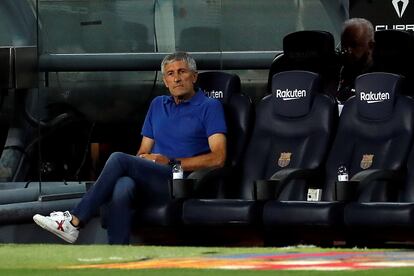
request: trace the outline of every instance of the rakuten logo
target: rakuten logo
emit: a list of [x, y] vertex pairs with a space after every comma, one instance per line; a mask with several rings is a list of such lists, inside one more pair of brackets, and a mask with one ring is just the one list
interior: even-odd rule
[[220, 99], [224, 98], [224, 96], [223, 91], [215, 91], [217, 90], [208, 91], [204, 90], [204, 92], [207, 96], [211, 98]]
[[295, 89], [293, 90], [286, 89], [286, 90], [277, 89], [276, 92], [276, 97], [278, 98], [282, 98], [284, 101], [295, 100], [305, 97], [306, 97], [306, 90]]
[[364, 92], [360, 92], [360, 99], [361, 101], [365, 101], [370, 104], [373, 103], [383, 102], [385, 100], [389, 100], [390, 98], [390, 96], [388, 92], [381, 92], [375, 93], [371, 91], [372, 92], [366, 93]]

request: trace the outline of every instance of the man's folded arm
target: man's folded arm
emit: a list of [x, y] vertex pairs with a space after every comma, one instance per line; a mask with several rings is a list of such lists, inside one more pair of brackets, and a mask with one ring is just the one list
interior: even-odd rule
[[192, 157], [184, 158], [178, 158], [181, 162], [182, 168], [183, 166], [184, 171], [192, 171], [200, 169], [215, 167], [219, 168], [224, 166], [226, 158], [226, 138], [225, 134], [221, 133], [217, 133], [208, 137], [208, 141], [211, 152]]

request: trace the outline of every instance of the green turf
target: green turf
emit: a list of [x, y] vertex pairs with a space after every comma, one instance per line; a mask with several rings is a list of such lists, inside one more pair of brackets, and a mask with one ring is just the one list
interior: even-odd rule
[[339, 276], [349, 276], [353, 275], [364, 276], [409, 276], [413, 276], [414, 270], [405, 268], [403, 269], [389, 269], [360, 271], [337, 271], [333, 272], [305, 271], [244, 271], [240, 270], [236, 271], [216, 270], [201, 270], [189, 269], [181, 270], [177, 269], [151, 270], [100, 270], [96, 269], [74, 270], [63, 270], [41, 269], [0, 269], [0, 275], [28, 275], [32, 276], [39, 275], [69, 275], [73, 276], [78, 275], [129, 275], [158, 276], [158, 275], [169, 276], [208, 276], [212, 275], [217, 276], [242, 276], [266, 276], [270, 275], [285, 276], [320, 276], [318, 275], [326, 276], [330, 275]]
[[133, 270], [98, 269], [64, 269], [63, 267], [74, 265], [122, 262], [126, 262], [152, 258], [189, 257], [194, 256], [210, 256], [226, 254], [259, 253], [292, 252], [317, 252], [335, 250], [339, 249], [323, 249], [310, 247], [290, 248], [227, 248], [205, 247], [170, 247], [148, 246], [119, 246], [97, 245], [90, 246], [68, 245], [16, 245], [6, 244], [0, 246], [0, 275], [46, 275], [144, 275], [148, 276], [157, 275], [169, 276], [211, 275], [224, 276], [237, 274], [237, 276], [250, 275], [302, 275], [352, 275], [356, 274], [361, 275], [414, 275], [414, 268], [406, 268], [358, 271], [319, 272], [315, 271], [256, 271], [240, 270], [236, 271], [222, 270], [173, 269]]
[[[98, 245], [47, 245], [43, 244], [35, 245], [24, 245], [6, 244], [0, 246], [0, 269], [9, 268], [53, 268], [62, 266], [87, 264], [125, 262], [153, 258], [190, 257], [195, 256], [210, 256], [228, 254], [259, 253], [292, 252], [317, 252], [339, 250], [337, 249], [324, 249], [313, 247], [296, 247], [280, 248], [258, 247], [254, 248], [250, 247], [236, 248], [214, 247], [185, 247], [151, 246], [120, 246]], [[344, 248], [340, 250], [346, 251]]]

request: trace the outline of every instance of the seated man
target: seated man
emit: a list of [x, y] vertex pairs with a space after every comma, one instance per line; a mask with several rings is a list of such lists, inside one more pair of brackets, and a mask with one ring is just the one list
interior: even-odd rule
[[142, 129], [143, 138], [140, 147], [136, 156], [117, 152], [110, 156], [95, 184], [85, 195], [80, 202], [72, 211], [54, 212], [47, 216], [36, 214], [33, 218], [38, 225], [71, 243], [75, 242], [78, 236], [80, 227], [86, 224], [96, 212], [101, 205], [109, 202], [108, 230], [108, 239], [110, 244], [129, 244], [132, 206], [138, 195], [143, 194], [156, 197], [168, 194], [168, 180], [172, 178], [171, 165], [179, 159], [185, 173], [195, 170], [210, 167], [221, 167], [225, 164], [226, 152], [226, 127], [222, 105], [218, 100], [209, 98], [201, 91], [195, 91], [194, 85], [197, 79], [196, 62], [186, 53], [175, 53], [166, 56], [161, 63], [161, 69], [165, 86], [169, 89], [171, 96], [157, 96], [151, 104]]
[[372, 24], [368, 20], [361, 18], [352, 18], [344, 22], [341, 37], [341, 46], [342, 66], [340, 72], [338, 89], [337, 90], [336, 97], [339, 103], [344, 103], [349, 98], [355, 94], [354, 85], [355, 78], [360, 75], [369, 72], [373, 64], [374, 36], [374, 29]]

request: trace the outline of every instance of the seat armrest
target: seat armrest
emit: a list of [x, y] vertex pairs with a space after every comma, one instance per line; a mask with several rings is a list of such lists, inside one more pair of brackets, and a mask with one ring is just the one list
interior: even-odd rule
[[294, 179], [298, 179], [315, 180], [321, 175], [320, 170], [316, 169], [308, 169], [294, 168], [291, 168], [287, 169], [283, 169], [279, 171], [272, 175], [270, 179], [279, 181], [283, 186], [290, 181]]
[[183, 199], [190, 198], [194, 196], [194, 192], [196, 180], [192, 179], [174, 179], [169, 181], [170, 183], [170, 189], [171, 193], [170, 194], [172, 199]]
[[404, 173], [398, 170], [391, 170], [371, 169], [369, 170], [362, 171], [356, 174], [348, 181], [336, 181], [335, 186], [335, 199], [339, 201], [351, 201], [355, 200], [362, 189], [369, 184], [375, 181], [385, 181], [388, 188], [394, 189], [398, 189], [401, 185], [391, 185], [391, 183], [402, 183], [403, 181]]
[[403, 181], [404, 173], [399, 170], [385, 170], [375, 169], [371, 169], [369, 170], [362, 171], [354, 175], [351, 179], [351, 181], [359, 182], [359, 186], [365, 185], [374, 181], [383, 180], [388, 181], [399, 182]]
[[273, 174], [269, 180], [256, 180], [254, 184], [253, 198], [257, 200], [267, 200], [275, 198], [279, 195], [280, 191], [282, 191], [289, 181], [296, 179], [315, 180], [320, 176], [319, 170], [315, 169], [288, 168], [290, 169], [283, 169]]
[[356, 199], [357, 195], [357, 191], [359, 186], [359, 182], [357, 181], [350, 180], [348, 181], [336, 181], [335, 184], [335, 190], [334, 199], [337, 201], [345, 202], [349, 201], [353, 201]]
[[219, 188], [218, 183], [222, 180], [226, 179], [230, 175], [231, 171], [231, 167], [222, 167], [220, 168], [206, 168], [194, 171], [189, 175], [188, 175], [187, 179], [192, 179], [194, 182], [194, 196], [202, 196], [206, 194], [216, 194]]
[[253, 199], [261, 201], [269, 200], [273, 199], [277, 197], [280, 191], [280, 181], [276, 180], [270, 180], [256, 180], [254, 183]]
[[192, 172], [188, 175], [187, 179], [193, 179], [198, 181], [207, 179], [212, 178], [221, 177], [225, 176], [227, 172], [229, 169], [228, 167], [216, 168], [210, 167], [208, 168], [200, 169]]

